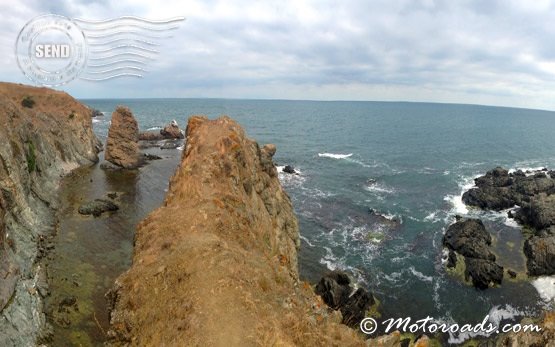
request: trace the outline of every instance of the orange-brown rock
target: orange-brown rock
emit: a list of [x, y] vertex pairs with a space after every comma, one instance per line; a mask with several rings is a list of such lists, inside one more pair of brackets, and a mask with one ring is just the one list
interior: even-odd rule
[[137, 122], [129, 108], [122, 106], [118, 106], [112, 115], [111, 123], [108, 134], [105, 155], [105, 159], [115, 165], [128, 169], [138, 168], [140, 162], [139, 160], [140, 156], [138, 143], [139, 137], [139, 128]]
[[174, 119], [172, 122], [167, 125], [161, 130], [160, 129], [160, 133], [164, 138], [171, 139], [180, 139], [184, 138], [184, 136], [176, 121]]
[[309, 285], [300, 282], [297, 269], [298, 225], [289, 197], [281, 187], [272, 158], [276, 148], [270, 145], [261, 150], [257, 143], [247, 138], [242, 128], [227, 116], [212, 121], [198, 115], [188, 120], [186, 145], [179, 168], [172, 179], [163, 206], [154, 211], [138, 225], [132, 267], [118, 279], [110, 296], [112, 302], [110, 342], [116, 345], [153, 346], [365, 346], [363, 338], [354, 330], [340, 323], [340, 313], [330, 311]]
[[[497, 338], [495, 346], [498, 347], [536, 347], [540, 346], [545, 347], [555, 347], [555, 311], [545, 311], [543, 316], [537, 324], [541, 328], [541, 332], [520, 331], [522, 332], [503, 334]], [[531, 320], [521, 322], [522, 325], [533, 324]]]

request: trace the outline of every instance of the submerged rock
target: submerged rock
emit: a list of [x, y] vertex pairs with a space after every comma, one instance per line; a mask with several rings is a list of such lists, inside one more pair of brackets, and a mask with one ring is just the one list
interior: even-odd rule
[[492, 285], [501, 284], [503, 277], [503, 267], [499, 265], [495, 262], [496, 258], [490, 248], [492, 240], [491, 236], [487, 231], [481, 220], [477, 219], [471, 219], [459, 218], [456, 222], [448, 227], [443, 239], [443, 244], [449, 251], [447, 264], [448, 268], [456, 268], [458, 260], [457, 254], [459, 254], [464, 262], [464, 275], [466, 280], [470, 280], [475, 287], [481, 289], [486, 289]]
[[113, 164], [126, 169], [133, 169], [139, 166], [138, 126], [139, 125], [128, 107], [118, 106], [113, 113], [106, 146], [105, 159]]
[[100, 199], [96, 199], [86, 203], [80, 206], [78, 210], [79, 213], [85, 215], [92, 215], [98, 218], [102, 213], [107, 212], [111, 212], [119, 210], [119, 206], [110, 200]]

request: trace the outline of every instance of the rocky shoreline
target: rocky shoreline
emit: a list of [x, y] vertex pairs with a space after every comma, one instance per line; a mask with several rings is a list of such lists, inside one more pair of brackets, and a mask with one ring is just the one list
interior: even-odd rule
[[476, 187], [472, 188], [463, 194], [462, 199], [465, 204], [487, 210], [501, 210], [510, 209], [507, 216], [516, 220], [522, 227], [524, 232], [527, 236], [524, 246], [523, 251], [527, 259], [527, 271], [529, 276], [555, 275], [555, 172], [544, 169], [536, 171], [524, 172], [520, 170], [514, 172], [498, 167], [475, 179]]
[[30, 346], [48, 335], [42, 301], [48, 294], [46, 270], [40, 260], [51, 246], [49, 239], [55, 231], [56, 221], [54, 216], [58, 201], [57, 190], [61, 178], [76, 168], [93, 164], [98, 161], [98, 153], [102, 147], [92, 130], [91, 110], [65, 93], [45, 88], [38, 88], [8, 83], [0, 83], [0, 137], [2, 141], [0, 148], [0, 274], [3, 279], [0, 284], [0, 346]]

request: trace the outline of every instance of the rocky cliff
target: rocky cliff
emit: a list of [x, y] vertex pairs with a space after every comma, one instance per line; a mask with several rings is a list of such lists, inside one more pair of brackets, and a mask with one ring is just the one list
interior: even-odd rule
[[38, 262], [44, 251], [45, 240], [55, 227], [54, 210], [57, 202], [56, 193], [61, 177], [78, 167], [96, 162], [101, 145], [92, 131], [91, 110], [65, 93], [48, 89], [0, 82], [0, 332], [0, 346], [29, 346], [35, 344], [45, 323], [41, 300], [47, 293], [45, 272]]
[[364, 345], [362, 338], [353, 330], [342, 324], [340, 314], [329, 311], [308, 284], [299, 281], [297, 268], [298, 226], [289, 198], [280, 185], [272, 158], [276, 150], [274, 145], [265, 145], [261, 149], [257, 143], [247, 138], [241, 127], [227, 116], [212, 121], [198, 115], [189, 120], [186, 132], [186, 146], [180, 166], [171, 180], [164, 204], [138, 225], [132, 267], [118, 279], [110, 296], [112, 303], [110, 340], [115, 345], [151, 346], [166, 345], [214, 346], [295, 345]]

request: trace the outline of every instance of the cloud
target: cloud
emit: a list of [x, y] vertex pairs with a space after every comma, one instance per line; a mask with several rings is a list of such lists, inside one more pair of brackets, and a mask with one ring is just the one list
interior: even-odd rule
[[[100, 83], [77, 81], [64, 87], [68, 92], [81, 97], [212, 97], [428, 101], [474, 103], [555, 109], [555, 37], [555, 5], [553, 1], [446, 1], [423, 0], [359, 1], [188, 1], [168, 0], [162, 7], [146, 0], [137, 1], [123, 0], [117, 2], [73, 0], [47, 2], [32, 0], [0, 6], [7, 20], [0, 25], [0, 44], [5, 52], [12, 52], [16, 34], [26, 22], [38, 14], [49, 12], [89, 19], [103, 19], [132, 14], [154, 20], [182, 15], [187, 18], [172, 40], [164, 43], [162, 54], [143, 79], [123, 79]], [[2, 56], [1, 74], [5, 80], [25, 82], [11, 54]]]

